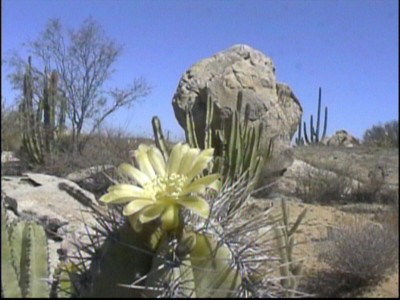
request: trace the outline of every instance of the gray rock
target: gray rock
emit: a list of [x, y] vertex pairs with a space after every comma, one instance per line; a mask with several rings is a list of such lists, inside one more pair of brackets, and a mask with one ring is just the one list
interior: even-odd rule
[[184, 73], [179, 83], [172, 102], [176, 118], [181, 126], [185, 129], [185, 107], [192, 108], [194, 119], [198, 129], [197, 134], [199, 143], [204, 140], [204, 126], [206, 109], [207, 93], [215, 101], [216, 109], [216, 116], [213, 122], [219, 124], [226, 114], [232, 113], [236, 109], [238, 92], [243, 92], [243, 101], [242, 110], [248, 104], [250, 108], [249, 113], [250, 120], [256, 125], [261, 122], [265, 130], [261, 141], [262, 147], [266, 150], [269, 138], [276, 137], [274, 151], [277, 153], [289, 147], [291, 139], [296, 131], [302, 112], [302, 107], [293, 92], [287, 85], [276, 83], [275, 68], [271, 59], [259, 51], [245, 45], [236, 45], [226, 50], [218, 53], [197, 63]]
[[322, 141], [324, 145], [333, 146], [337, 146], [352, 147], [360, 145], [360, 144], [359, 140], [350, 134], [345, 130], [339, 130], [332, 136]]
[[65, 178], [76, 183], [82, 188], [89, 191], [93, 193], [98, 193], [103, 194], [111, 183], [109, 179], [104, 175], [104, 172], [108, 173], [114, 171], [115, 167], [112, 165], [104, 165], [100, 166], [95, 166], [74, 172], [67, 175]]
[[[92, 194], [82, 189], [75, 183], [65, 179], [47, 175], [34, 173], [26, 173], [22, 177], [6, 176], [2, 176], [2, 201], [5, 202], [8, 213], [12, 220], [33, 220], [38, 222], [43, 225], [50, 241], [51, 270], [53, 271], [58, 262], [58, 252], [61, 246], [61, 241], [66, 241], [70, 242], [75, 240], [75, 236], [83, 236], [86, 232], [85, 224], [92, 225], [96, 225], [96, 220], [90, 212], [88, 207], [92, 206], [101, 208]], [[66, 247], [70, 249], [74, 247], [69, 243]]]
[[7, 176], [14, 176], [21, 175], [21, 171], [22, 169], [21, 165], [21, 161], [16, 157], [14, 152], [10, 151], [2, 151], [1, 156], [1, 174]]

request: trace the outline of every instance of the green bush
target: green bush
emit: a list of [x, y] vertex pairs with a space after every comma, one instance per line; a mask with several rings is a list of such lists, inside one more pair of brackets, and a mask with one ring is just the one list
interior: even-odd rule
[[363, 143], [367, 145], [374, 145], [380, 147], [394, 147], [398, 148], [399, 143], [398, 134], [399, 127], [398, 120], [394, 120], [385, 123], [384, 125], [379, 124], [372, 126], [372, 128], [366, 130], [363, 136]]

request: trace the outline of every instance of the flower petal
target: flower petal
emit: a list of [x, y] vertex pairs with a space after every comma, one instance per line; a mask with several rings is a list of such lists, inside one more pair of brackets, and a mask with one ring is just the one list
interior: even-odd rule
[[160, 150], [156, 147], [151, 147], [151, 148], [148, 153], [149, 155], [148, 154], [151, 163], [155, 171], [156, 171], [158, 175], [164, 176], [166, 172], [166, 166], [163, 155], [162, 154]]
[[108, 193], [100, 197], [99, 201], [103, 202], [107, 204], [119, 204], [128, 202], [134, 200], [134, 199], [131, 194], [122, 196], [121, 195], [117, 195], [113, 193]]
[[220, 176], [220, 174], [212, 174], [200, 178], [195, 180], [186, 186], [183, 191], [182, 194], [183, 195], [191, 193], [204, 193], [206, 187], [211, 187], [209, 188], [217, 189]]
[[144, 189], [141, 188], [134, 185], [128, 184], [118, 184], [111, 186], [108, 188], [108, 192], [112, 193], [113, 192], [129, 192], [136, 195], [136, 194], [140, 194], [141, 196], [144, 192]]
[[163, 213], [161, 217], [162, 225], [162, 229], [166, 231], [172, 230], [177, 228], [179, 225], [179, 207], [176, 205], [169, 205], [171, 206], [167, 206], [167, 207], [164, 213]]
[[124, 203], [130, 201], [132, 201], [139, 198], [143, 198], [147, 200], [152, 200], [152, 197], [143, 191], [136, 190], [133, 192], [132, 190], [126, 189], [121, 188], [121, 189], [116, 188], [115, 190], [114, 186], [109, 188], [109, 192], [101, 197], [99, 200], [107, 204], [117, 204]]
[[139, 214], [138, 213], [128, 216], [128, 220], [130, 224], [134, 231], [139, 232], [141, 231], [143, 227], [139, 220]]
[[197, 157], [193, 163], [191, 169], [187, 175], [188, 181], [190, 182], [194, 177], [202, 172], [207, 166], [207, 165], [213, 158], [214, 149], [213, 148], [209, 148], [202, 151], [201, 152]]
[[173, 148], [170, 155], [168, 162], [167, 168], [167, 172], [168, 174], [177, 173], [178, 170], [183, 156], [189, 149], [190, 147], [186, 144], [177, 143]]
[[204, 218], [208, 218], [210, 211], [210, 207], [207, 201], [203, 198], [199, 196], [191, 196], [187, 197], [182, 200], [178, 200], [177, 203], [192, 211], [200, 216]]
[[158, 203], [143, 209], [143, 210], [140, 214], [139, 219], [141, 223], [146, 223], [151, 221], [157, 218], [165, 211], [166, 207], [167, 206]]
[[149, 183], [150, 179], [147, 175], [131, 165], [127, 163], [123, 163], [118, 167], [118, 171], [124, 175], [125, 175], [136, 181], [136, 182], [142, 186], [144, 186], [148, 181]]
[[200, 153], [200, 149], [196, 148], [190, 148], [183, 157], [181, 161], [180, 166], [178, 172], [179, 174], [186, 175], [191, 169], [193, 163], [195, 159], [199, 154]]
[[139, 199], [132, 201], [124, 207], [123, 211], [123, 215], [125, 216], [129, 216], [138, 212], [145, 208], [154, 204], [154, 201], [142, 199]]
[[150, 147], [144, 144], [140, 144], [138, 148], [135, 152], [135, 157], [141, 171], [147, 175], [150, 179], [152, 179], [156, 177], [156, 175], [148, 156], [148, 152], [150, 149]]

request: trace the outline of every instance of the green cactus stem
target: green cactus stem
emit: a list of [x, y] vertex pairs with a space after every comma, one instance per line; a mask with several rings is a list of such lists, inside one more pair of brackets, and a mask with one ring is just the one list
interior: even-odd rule
[[47, 239], [43, 227], [31, 221], [22, 221], [13, 225], [7, 229], [6, 210], [3, 205], [2, 210], [2, 277], [1, 284], [4, 297], [21, 297], [25, 298], [40, 297], [49, 297], [50, 292], [49, 275], [49, 263]]
[[156, 116], [155, 115], [152, 119], [152, 124], [155, 142], [156, 145], [160, 150], [164, 157], [165, 161], [168, 161], [169, 153], [169, 149], [164, 137], [162, 130], [161, 123], [160, 119]]
[[328, 109], [329, 108], [325, 107], [324, 118], [324, 124], [322, 136], [320, 136], [320, 121], [321, 99], [321, 88], [319, 88], [318, 107], [317, 111], [317, 115], [316, 128], [314, 126], [313, 119], [313, 115], [310, 116], [310, 139], [308, 138], [307, 131], [306, 123], [304, 121], [304, 134], [305, 142], [308, 144], [314, 144], [314, 145], [318, 144], [325, 138], [326, 134], [327, 127], [328, 113]]
[[[56, 72], [52, 72], [49, 79], [45, 68], [43, 87], [43, 96], [39, 98], [36, 109], [33, 104], [33, 81], [31, 59], [29, 56], [27, 69], [24, 76], [23, 94], [23, 98], [20, 104], [21, 120], [22, 148], [29, 156], [30, 160], [34, 163], [39, 164], [43, 163], [45, 159], [49, 159], [55, 150], [57, 142], [56, 137], [59, 138], [65, 126], [66, 105], [66, 101], [65, 97], [60, 97], [58, 93], [58, 77]], [[56, 116], [57, 111], [59, 115], [57, 119]], [[58, 118], [58, 124], [55, 123]]]
[[297, 146], [301, 146], [304, 145], [304, 138], [300, 135], [302, 135], [302, 119], [300, 118], [298, 129], [297, 134], [298, 132], [298, 136], [295, 139], [295, 143]]
[[302, 266], [302, 261], [293, 259], [293, 250], [295, 245], [296, 245], [294, 236], [307, 212], [307, 207], [297, 217], [295, 222], [291, 227], [289, 224], [289, 210], [284, 199], [281, 200], [282, 216], [282, 220], [281, 225], [274, 228], [275, 234], [277, 240], [278, 250], [280, 257], [280, 264], [279, 269], [282, 277], [281, 282], [282, 286], [286, 289], [285, 293], [285, 297], [293, 297], [298, 285], [298, 277], [301, 276]]
[[[200, 233], [194, 234], [195, 238], [191, 240], [190, 246], [182, 253], [178, 253], [179, 245], [179, 241], [176, 247], [170, 246], [174, 239], [169, 239], [166, 235], [158, 249], [156, 257], [153, 261], [153, 265], [146, 282], [146, 286], [148, 291], [149, 296], [182, 296], [196, 298], [219, 298], [232, 297], [238, 293], [238, 289], [241, 284], [241, 278], [237, 269], [231, 265], [232, 258], [232, 254], [226, 245], [217, 242], [217, 240], [210, 235]], [[179, 287], [179, 290], [175, 289], [166, 290], [164, 286], [175, 287]], [[184, 243], [186, 247], [188, 243]]]
[[[214, 163], [209, 167], [209, 172], [218, 172], [222, 174], [224, 179], [232, 182], [243, 176], [250, 178], [249, 182], [248, 191], [250, 192], [257, 183], [262, 166], [270, 157], [272, 152], [272, 138], [270, 141], [268, 149], [265, 153], [260, 147], [260, 141], [263, 134], [263, 127], [261, 123], [257, 126], [253, 126], [249, 119], [249, 105], [245, 105], [245, 113], [242, 117], [243, 107], [243, 93], [239, 92], [237, 98], [237, 106], [235, 111], [225, 119], [223, 119], [219, 125], [213, 122], [214, 118], [215, 104], [210, 95], [207, 93], [207, 100], [205, 125], [204, 132], [205, 137], [203, 143], [205, 148], [214, 148]], [[186, 140], [191, 147], [197, 147], [200, 145], [196, 131], [192, 110], [188, 108], [186, 110]]]

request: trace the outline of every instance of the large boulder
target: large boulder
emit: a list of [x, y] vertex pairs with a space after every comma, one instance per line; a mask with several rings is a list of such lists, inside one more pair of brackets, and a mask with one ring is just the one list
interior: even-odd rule
[[26, 173], [21, 176], [2, 176], [1, 184], [2, 186], [2, 199], [7, 210], [7, 214], [10, 220], [33, 220], [43, 225], [49, 239], [50, 269], [52, 272], [58, 263], [58, 255], [66, 250], [70, 256], [76, 250], [72, 243], [88, 241], [85, 235], [87, 232], [86, 224], [93, 227], [97, 225], [96, 217], [91, 213], [89, 207], [93, 206], [101, 210], [103, 208], [98, 205], [94, 195], [89, 192], [82, 189], [75, 183], [66, 179], [48, 175], [35, 173]]
[[324, 140], [323, 143], [329, 146], [337, 146], [352, 147], [357, 146], [360, 144], [359, 140], [350, 134], [345, 130], [338, 130], [340, 131], [336, 131], [336, 133], [330, 137]]
[[265, 150], [270, 137], [276, 137], [274, 145], [274, 154], [290, 147], [290, 142], [296, 130], [302, 114], [302, 107], [290, 87], [276, 82], [275, 69], [272, 60], [261, 52], [248, 46], [239, 44], [203, 60], [194, 65], [184, 73], [179, 83], [172, 102], [176, 118], [182, 127], [186, 128], [185, 111], [187, 107], [192, 109], [199, 142], [204, 141], [204, 131], [207, 96], [211, 96], [216, 106], [214, 120], [215, 124], [220, 124], [221, 119], [232, 113], [237, 107], [238, 92], [243, 92], [242, 117], [246, 105], [249, 104], [249, 118], [255, 126], [261, 121], [264, 128], [264, 132], [261, 142]]

